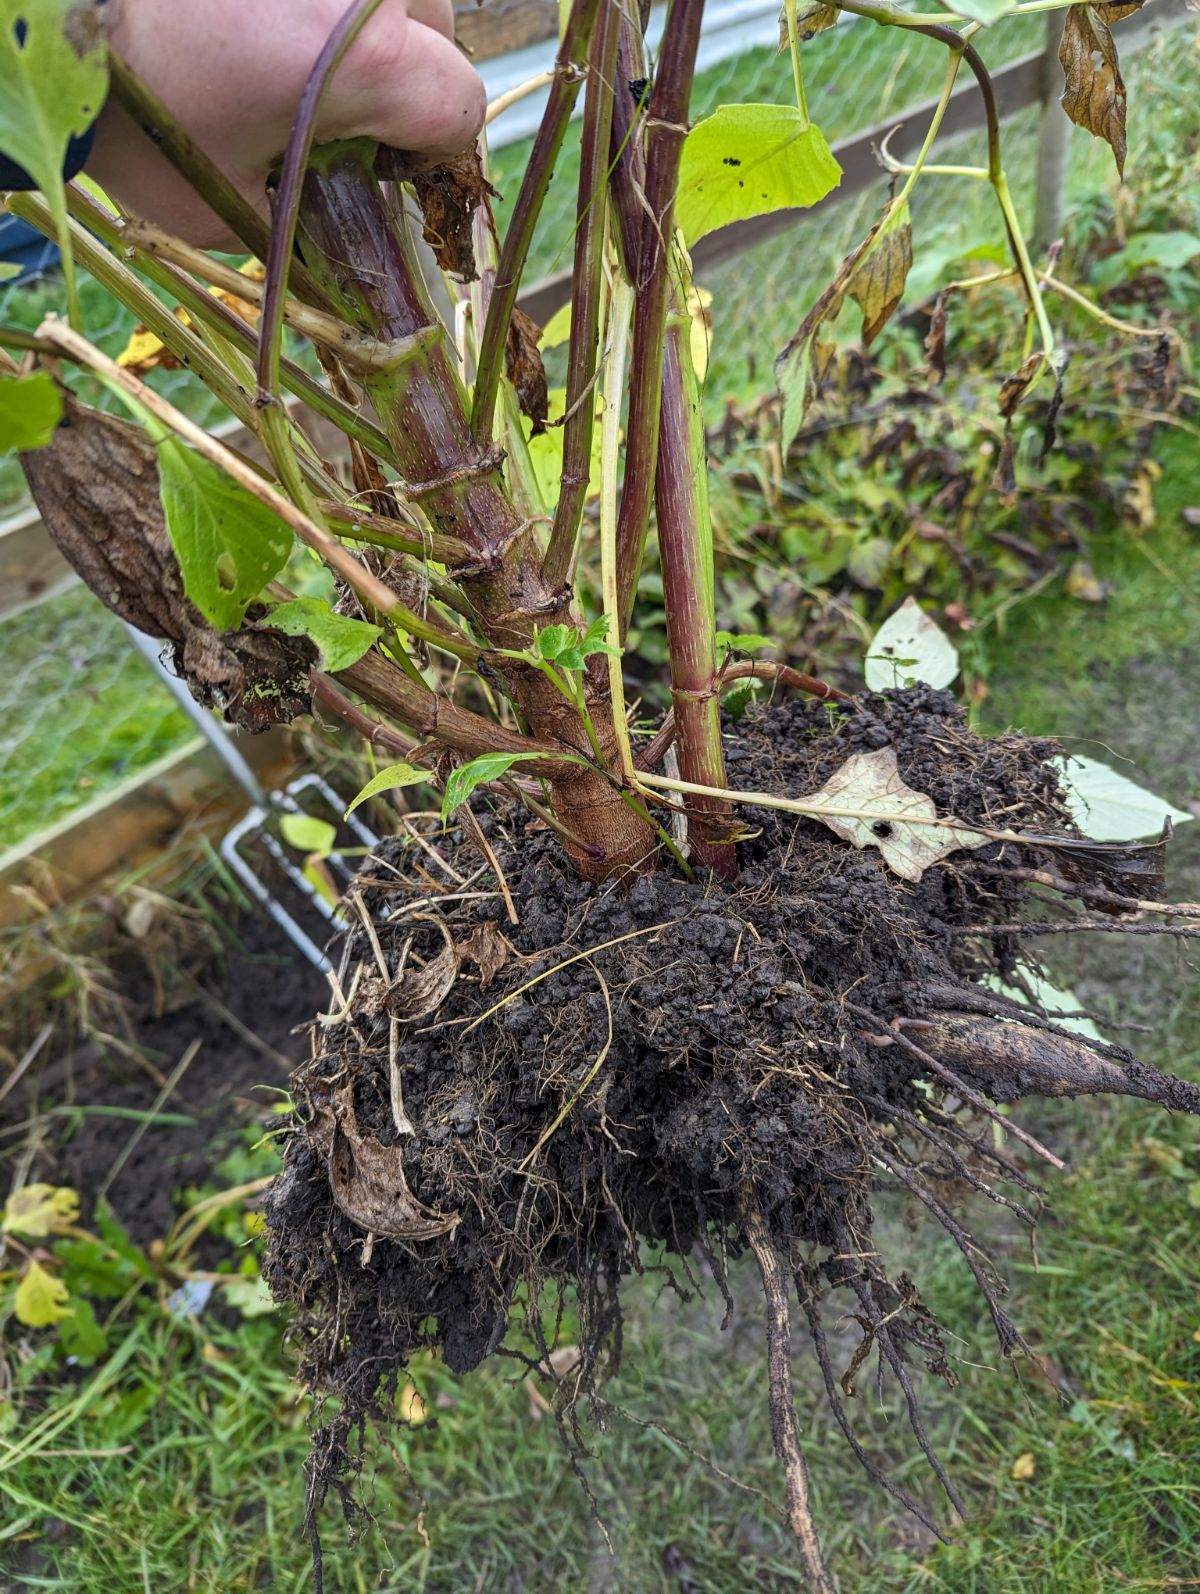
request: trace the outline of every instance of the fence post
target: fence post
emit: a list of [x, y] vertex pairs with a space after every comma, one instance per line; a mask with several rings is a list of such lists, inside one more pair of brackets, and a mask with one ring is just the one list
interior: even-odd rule
[[1070, 123], [1060, 103], [1062, 89], [1061, 72], [1057, 57], [1064, 23], [1062, 13], [1051, 11], [1046, 16], [1044, 50], [1042, 62], [1041, 114], [1039, 123], [1035, 213], [1033, 241], [1037, 250], [1044, 250], [1060, 237], [1062, 228], [1070, 131]]

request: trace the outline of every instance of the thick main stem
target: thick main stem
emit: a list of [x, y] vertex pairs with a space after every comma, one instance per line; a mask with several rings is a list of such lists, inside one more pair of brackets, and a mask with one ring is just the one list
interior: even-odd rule
[[[502, 454], [472, 439], [467, 398], [450, 340], [427, 299], [399, 207], [388, 205], [372, 173], [373, 147], [359, 144], [321, 152], [305, 179], [299, 241], [307, 265], [343, 318], [385, 340], [405, 340], [407, 352], [392, 365], [376, 365], [357, 372], [388, 436], [412, 498], [417, 499], [436, 532], [461, 539], [469, 554], [450, 574], [463, 590], [478, 629], [495, 648], [522, 650], [531, 644], [535, 627], [574, 623], [568, 593], [550, 588], [542, 575], [541, 549], [533, 526], [515, 509], [502, 474]], [[571, 764], [551, 775], [552, 804], [560, 821], [587, 844], [587, 851], [567, 845], [577, 869], [591, 877], [643, 863], [654, 846], [654, 835], [623, 801], [618, 783], [607, 775]], [[591, 744], [579, 710], [539, 671], [514, 660], [496, 658], [495, 674], [504, 681], [534, 735], [592, 759]], [[608, 770], [616, 767], [615, 740], [608, 701], [592, 688], [588, 711]]]

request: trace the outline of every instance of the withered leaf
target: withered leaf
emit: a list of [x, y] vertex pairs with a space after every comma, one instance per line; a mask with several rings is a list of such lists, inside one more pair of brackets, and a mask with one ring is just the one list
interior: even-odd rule
[[1010, 419], [1028, 390], [1039, 374], [1045, 361], [1045, 354], [1040, 350], [1035, 350], [1024, 359], [1016, 371], [1005, 377], [1000, 389], [998, 400], [1001, 415], [1006, 419]]
[[72, 568], [103, 604], [138, 630], [173, 644], [174, 665], [200, 703], [219, 707], [230, 721], [255, 733], [310, 711], [309, 670], [318, 657], [307, 637], [291, 637], [253, 622], [262, 609], [248, 611], [248, 624], [236, 633], [218, 633], [185, 595], [182, 575], [166, 527], [159, 492], [157, 454], [147, 434], [131, 423], [85, 406], [63, 389], [64, 416], [49, 446], [21, 457], [21, 463], [46, 530]]
[[819, 820], [856, 848], [877, 847], [889, 868], [904, 879], [918, 881], [926, 869], [959, 849], [974, 849], [988, 844], [988, 836], [950, 817], [939, 817], [932, 798], [907, 786], [898, 769], [894, 747], [888, 747], [869, 753], [851, 755], [820, 789], [801, 798], [802, 811]]
[[488, 922], [477, 926], [465, 940], [458, 943], [456, 949], [459, 960], [472, 962], [479, 968], [479, 983], [481, 991], [486, 991], [495, 976], [514, 953], [513, 947], [494, 922]]
[[[868, 342], [867, 329], [871, 326], [871, 337], [882, 326], [895, 307], [900, 293], [879, 319], [885, 300], [875, 303], [871, 292], [872, 313], [868, 313], [863, 301], [851, 286], [861, 264], [895, 213], [889, 212], [842, 262], [833, 281], [822, 293], [774, 364], [776, 379], [783, 400], [782, 445], [786, 454], [800, 429], [807, 411], [817, 395], [830, 367], [836, 348], [832, 339], [822, 340], [819, 335], [823, 327], [833, 322], [840, 313], [848, 290], [857, 299], [864, 312], [864, 340]], [[869, 272], [863, 283], [863, 298], [868, 297]], [[909, 260], [911, 264], [911, 233], [908, 240]], [[907, 206], [900, 208], [907, 219]]]
[[1016, 441], [1010, 418], [1006, 423], [1000, 452], [992, 481], [992, 487], [996, 491], [1005, 507], [1011, 507], [1016, 499], [1015, 457]]
[[1108, 3], [1101, 3], [1093, 6], [1094, 14], [1107, 25], [1111, 26], [1141, 9], [1146, 0], [1108, 0]]
[[905, 201], [891, 207], [883, 219], [873, 228], [866, 245], [849, 277], [846, 290], [858, 305], [863, 315], [862, 335], [864, 346], [868, 347], [893, 314], [901, 299], [906, 279], [913, 260], [911, 223], [908, 205]]
[[930, 382], [935, 386], [944, 379], [946, 366], [946, 343], [950, 290], [942, 290], [936, 299], [931, 316], [929, 330], [924, 341], [924, 350], [928, 361]]
[[1065, 74], [1065, 88], [1061, 102], [1068, 117], [1077, 125], [1108, 142], [1113, 151], [1119, 175], [1123, 176], [1126, 153], [1126, 89], [1119, 67], [1115, 43], [1100, 8], [1090, 8], [1084, 4], [1075, 4], [1068, 9], [1058, 56]]
[[[841, 15], [839, 7], [825, 4], [820, 0], [808, 0], [808, 3], [800, 3], [796, 9], [797, 38], [802, 42], [807, 42], [819, 33], [836, 25]], [[779, 49], [784, 50], [790, 47], [786, 9], [779, 16]]]
[[505, 355], [506, 373], [516, 392], [521, 411], [533, 421], [532, 437], [544, 432], [548, 413], [548, 395], [547, 380], [538, 344], [543, 332], [532, 319], [518, 307], [514, 307], [507, 337]]
[[318, 1109], [307, 1131], [326, 1155], [331, 1189], [336, 1204], [354, 1223], [374, 1234], [410, 1241], [433, 1239], [451, 1232], [461, 1221], [459, 1214], [442, 1215], [426, 1207], [411, 1194], [403, 1170], [403, 1146], [386, 1146], [373, 1136], [360, 1134], [353, 1103], [353, 1086], [347, 1082], [334, 1092], [330, 1103]]
[[405, 174], [413, 186], [423, 217], [423, 235], [443, 270], [465, 282], [473, 281], [477, 276], [472, 227], [475, 211], [497, 193], [484, 177], [477, 145], [434, 167]]
[[437, 955], [423, 964], [410, 963], [388, 992], [386, 1005], [391, 1015], [408, 1023], [430, 1015], [440, 1006], [458, 978], [459, 968], [459, 951], [447, 934], [446, 943]]

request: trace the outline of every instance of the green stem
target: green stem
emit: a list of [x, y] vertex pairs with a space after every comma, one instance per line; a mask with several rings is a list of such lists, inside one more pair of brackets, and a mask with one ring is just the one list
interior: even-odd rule
[[795, 95], [798, 109], [805, 123], [809, 123], [809, 117], [804, 86], [796, 11], [796, 0], [785, 0], [785, 16]]
[[1043, 296], [1039, 290], [1036, 276], [1016, 214], [1004, 172], [1002, 168], [990, 178], [1007, 225], [1014, 254], [1039, 331], [1047, 359], [1052, 355], [1055, 345], [1054, 335], [1048, 319]]
[[543, 569], [550, 586], [563, 585], [569, 578], [589, 487], [595, 404], [592, 390], [596, 372], [603, 284], [603, 255], [607, 224], [606, 196], [620, 13], [616, 0], [606, 0], [592, 45], [581, 144], [570, 335], [560, 491]]
[[962, 60], [962, 50], [951, 49], [948, 62], [946, 77], [941, 94], [921, 149], [907, 179], [893, 203], [897, 206], [906, 201], [923, 169], [941, 126], [954, 86]]
[[486, 444], [492, 437], [496, 403], [512, 315], [533, 235], [586, 69], [588, 50], [601, 0], [574, 0], [555, 64], [554, 80], [504, 240], [481, 340], [471, 415], [471, 433], [477, 444]]

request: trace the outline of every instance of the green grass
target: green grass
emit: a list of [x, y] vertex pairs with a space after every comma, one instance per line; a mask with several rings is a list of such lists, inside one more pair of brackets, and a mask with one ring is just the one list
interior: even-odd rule
[[0, 682], [0, 849], [15, 844], [107, 791], [193, 736], [189, 721], [131, 644], [121, 622], [80, 587], [10, 619], [0, 629], [6, 670]]

